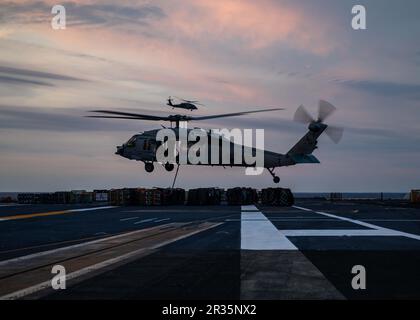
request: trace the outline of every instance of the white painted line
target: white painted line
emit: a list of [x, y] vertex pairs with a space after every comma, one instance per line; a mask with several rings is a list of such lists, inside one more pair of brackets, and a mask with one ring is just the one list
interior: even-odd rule
[[91, 211], [107, 209], [117, 208], [117, 206], [104, 206], [100, 207], [87, 208], [77, 209], [73, 209], [67, 210], [65, 211], [72, 212], [80, 212]]
[[[200, 229], [178, 237], [173, 239], [168, 240], [147, 248], [142, 248], [117, 257], [107, 260], [101, 262], [91, 266], [83, 268], [79, 270], [66, 275], [66, 280], [68, 281], [89, 273], [109, 266], [116, 263], [121, 262], [137, 255], [147, 250], [154, 250], [166, 245], [191, 236], [196, 234], [213, 228], [218, 226], [223, 223], [217, 223], [219, 224], [211, 225], [206, 228]], [[49, 280], [39, 284], [14, 292], [0, 297], [0, 300], [16, 300], [50, 287], [51, 285], [51, 280]]]
[[[393, 236], [398, 236], [405, 237], [417, 240], [420, 240], [420, 235], [413, 234], [400, 231], [388, 228], [386, 228], [375, 225], [361, 221], [344, 217], [339, 216], [332, 214], [327, 213], [306, 208], [299, 207], [297, 206], [293, 206], [293, 207], [301, 210], [310, 211], [314, 212], [321, 215], [338, 219], [343, 221], [347, 221], [356, 224], [384, 232], [393, 234]], [[304, 230], [307, 231], [309, 230]], [[391, 234], [386, 234], [389, 235]]]
[[299, 209], [305, 211], [314, 211], [311, 209], [305, 208], [297, 206], [291, 206], [297, 209]]
[[[252, 212], [242, 211], [241, 216], [241, 250], [297, 250], [296, 246], [285, 237], [270, 221], [265, 215], [258, 211]], [[242, 210], [259, 210], [254, 206], [242, 206]]]
[[361, 229], [318, 229], [320, 230], [314, 229], [292, 229], [290, 230], [281, 230], [282, 233], [289, 237], [295, 237], [306, 236], [310, 237], [315, 236], [332, 236], [336, 237], [349, 236], [398, 236], [396, 233], [390, 230], [383, 230]]
[[94, 234], [95, 236], [100, 235], [105, 235], [108, 233], [104, 232], [99, 232]]
[[152, 219], [147, 219], [141, 220], [137, 222], [133, 223], [135, 224], [139, 224], [153, 221], [157, 219], [158, 218], [150, 218]]
[[241, 211], [256, 211], [260, 212], [259, 211], [258, 207], [257, 209], [255, 205], [242, 205], [241, 207]]
[[0, 267], [5, 266], [9, 265], [7, 264], [28, 260], [34, 258], [43, 256], [48, 255], [54, 253], [70, 250], [76, 248], [82, 247], [88, 245], [99, 243], [110, 240], [115, 239], [133, 234], [140, 232], [137, 230], [135, 231], [134, 231], [117, 235], [99, 239], [74, 245], [59, 248], [46, 251], [39, 252], [32, 254], [20, 257], [14, 258], [8, 260], [0, 261]]
[[170, 218], [165, 218], [163, 219], [156, 220], [154, 221], [155, 223], [160, 222], [170, 220]]
[[363, 221], [368, 221], [385, 222], [420, 222], [420, 219], [360, 219]]
[[132, 220], [139, 219], [139, 217], [129, 217], [131, 218], [127, 218], [119, 219], [119, 221], [124, 222], [124, 221], [128, 221]]

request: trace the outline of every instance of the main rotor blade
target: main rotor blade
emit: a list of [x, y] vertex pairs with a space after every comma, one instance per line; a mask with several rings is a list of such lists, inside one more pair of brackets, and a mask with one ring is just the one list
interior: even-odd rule
[[122, 119], [139, 120], [144, 120], [139, 118], [133, 117], [116, 116], [84, 116], [87, 118], [97, 118], [114, 119]]
[[299, 106], [294, 115], [294, 121], [299, 122], [304, 124], [308, 124], [314, 121], [314, 120], [310, 114], [308, 113], [303, 105]]
[[333, 113], [336, 109], [337, 108], [330, 103], [326, 101], [322, 100], [320, 100], [319, 103], [318, 116], [318, 120], [320, 120], [322, 122]]
[[189, 103], [197, 103], [200, 101], [190, 100], [189, 100], [178, 97], [175, 96], [176, 99]]
[[344, 129], [340, 127], [328, 126], [325, 132], [331, 139], [334, 143], [339, 143], [343, 136], [343, 133]]
[[158, 121], [163, 120], [171, 120], [166, 116], [157, 116], [149, 115], [134, 113], [121, 112], [104, 110], [92, 110], [94, 111], [89, 111], [92, 112], [101, 113], [114, 115], [126, 117], [129, 119], [148, 120]]
[[239, 112], [235, 113], [221, 114], [207, 116], [197, 117], [190, 117], [192, 121], [193, 120], [204, 120], [217, 118], [228, 117], [239, 116], [247, 114], [258, 113], [263, 112], [267, 112], [279, 110], [284, 110], [284, 108], [274, 108], [270, 109], [265, 109], [250, 111]]

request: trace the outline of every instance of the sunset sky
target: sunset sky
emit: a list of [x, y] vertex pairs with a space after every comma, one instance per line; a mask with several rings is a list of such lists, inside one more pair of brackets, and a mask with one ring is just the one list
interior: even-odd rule
[[[208, 128], [265, 128], [265, 149], [284, 153], [306, 133], [305, 126], [292, 121], [294, 111], [302, 103], [315, 117], [318, 99], [326, 99], [339, 109], [327, 122], [345, 127], [344, 139], [337, 146], [323, 135], [314, 154], [322, 164], [277, 168], [276, 172], [282, 179], [281, 186], [297, 191], [407, 191], [412, 188], [420, 188], [420, 2], [416, 0], [395, 1], [277, 0], [256, 0], [108, 1], [5, 1], [0, 2], [0, 191], [43, 191], [144, 186], [169, 186], [174, 176], [158, 166], [152, 174], [147, 174], [142, 163], [127, 160], [114, 154], [116, 147], [138, 132], [161, 127], [159, 122], [90, 119], [84, 117], [92, 108], [165, 114], [174, 112], [165, 105], [168, 95], [200, 100], [206, 105], [193, 114], [201, 115], [284, 106], [284, 111], [191, 123]], [[259, 177], [246, 176], [243, 169], [218, 168], [185, 166], [180, 169], [177, 185], [185, 188], [203, 186], [243, 186], [264, 187], [273, 185], [271, 176], [266, 172]], [[367, 30], [354, 31], [351, 27], [351, 10], [354, 4], [363, 4], [367, 10]], [[56, 3], [66, 7], [67, 26], [66, 30], [53, 30], [51, 9]]]

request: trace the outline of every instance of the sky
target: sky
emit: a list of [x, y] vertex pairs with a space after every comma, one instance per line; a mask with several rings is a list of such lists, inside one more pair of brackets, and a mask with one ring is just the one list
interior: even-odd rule
[[[6, 1], [0, 3], [0, 191], [45, 191], [146, 186], [166, 187], [172, 185], [173, 175], [159, 166], [149, 175], [141, 162], [130, 161], [114, 154], [116, 146], [128, 140], [133, 134], [159, 127], [161, 123], [86, 118], [87, 110], [100, 109], [145, 112], [159, 115], [174, 113], [165, 104], [169, 95], [199, 100], [206, 105], [193, 114], [201, 115], [252, 110], [259, 108], [282, 107], [286, 110], [189, 124], [209, 128], [264, 128], [266, 150], [285, 153], [307, 132], [305, 126], [292, 121], [295, 110], [302, 104], [315, 116], [319, 99], [326, 99], [339, 109], [326, 123], [344, 127], [344, 138], [336, 145], [325, 136], [319, 138], [319, 148], [313, 153], [322, 163], [279, 168], [275, 171], [281, 178], [281, 186], [300, 192], [356, 191], [361, 192], [403, 192], [420, 187], [420, 18], [420, 3], [416, 0], [398, 2], [387, 0], [314, 0], [225, 0], [123, 1], [93, 0], [60, 2], [66, 9], [66, 30], [53, 30], [51, 9], [56, 1]], [[180, 167], [177, 186], [186, 188], [216, 186], [222, 187], [249, 186], [258, 188], [274, 186], [268, 171], [260, 176], [246, 176], [243, 168]], [[367, 30], [352, 30], [352, 7], [357, 4], [364, 5], [367, 12]]]

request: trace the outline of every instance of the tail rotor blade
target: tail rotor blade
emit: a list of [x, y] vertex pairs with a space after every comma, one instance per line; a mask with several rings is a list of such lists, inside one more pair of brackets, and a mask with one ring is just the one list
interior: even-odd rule
[[308, 124], [314, 121], [314, 120], [310, 114], [308, 113], [303, 105], [301, 105], [296, 111], [294, 115], [294, 121], [299, 122], [304, 124]]
[[343, 133], [344, 129], [340, 127], [328, 126], [325, 132], [331, 139], [335, 144], [339, 143], [343, 136]]
[[318, 116], [318, 120], [322, 122], [332, 114], [336, 109], [332, 104], [326, 101], [322, 100], [320, 100], [319, 103]]

